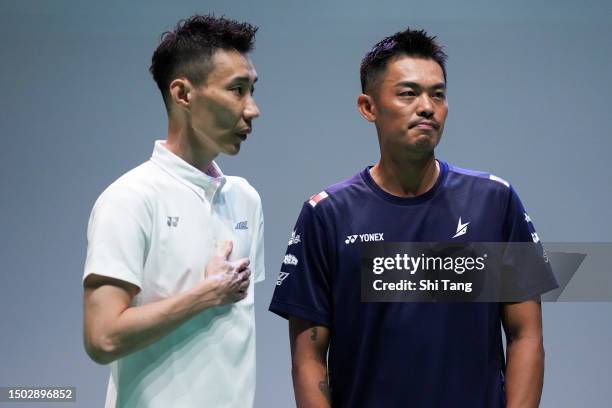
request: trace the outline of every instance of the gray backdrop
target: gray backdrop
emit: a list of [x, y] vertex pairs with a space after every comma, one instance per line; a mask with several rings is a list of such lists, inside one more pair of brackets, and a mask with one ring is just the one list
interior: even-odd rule
[[[608, 105], [612, 67], [612, 5], [604, 1], [564, 1], [460, 2], [456, 1], [414, 2], [395, 0], [336, 2], [317, 1], [203, 2], [86, 2], [57, 1], [2, 1], [0, 11], [1, 149], [0, 172], [2, 228], [0, 291], [0, 385], [76, 385], [79, 403], [66, 406], [93, 407], [103, 404], [109, 369], [90, 362], [82, 348], [81, 280], [88, 215], [96, 197], [114, 178], [149, 158], [154, 140], [165, 136], [166, 120], [161, 98], [146, 69], [161, 32], [194, 12], [214, 12], [260, 25], [254, 59], [260, 78], [255, 95], [262, 113], [239, 157], [218, 160], [226, 173], [245, 176], [260, 192], [265, 207], [267, 280], [257, 287], [258, 362], [256, 407], [293, 407], [286, 322], [266, 311], [279, 265], [302, 201], [331, 183], [348, 177], [377, 160], [378, 152], [374, 127], [360, 118], [354, 105], [359, 91], [358, 68], [361, 56], [374, 42], [408, 25], [427, 29], [447, 45], [450, 113], [438, 155], [456, 165], [490, 171], [514, 183], [544, 241], [612, 241], [610, 209], [612, 194], [608, 166], [612, 120]], [[542, 407], [609, 407], [612, 331], [610, 303], [549, 303], [544, 305], [546, 375]]]

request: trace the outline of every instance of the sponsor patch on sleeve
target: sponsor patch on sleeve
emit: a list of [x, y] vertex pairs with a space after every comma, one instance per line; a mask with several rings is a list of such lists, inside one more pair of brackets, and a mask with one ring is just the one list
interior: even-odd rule
[[310, 198], [308, 202], [312, 207], [315, 207], [319, 202], [328, 197], [328, 194], [324, 191], [314, 195], [311, 197]]

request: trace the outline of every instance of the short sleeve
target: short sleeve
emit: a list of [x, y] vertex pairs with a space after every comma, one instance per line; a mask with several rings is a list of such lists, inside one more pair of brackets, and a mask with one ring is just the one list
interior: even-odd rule
[[506, 242], [540, 242], [532, 222], [525, 209], [519, 197], [513, 187], [509, 187], [509, 195], [504, 222], [504, 233]]
[[331, 325], [332, 315], [330, 303], [330, 292], [328, 242], [325, 226], [310, 204], [305, 203], [289, 240], [287, 250], [284, 257], [269, 310], [285, 318], [292, 316], [327, 326]]
[[514, 189], [511, 186], [504, 222], [504, 233], [505, 241], [509, 243], [505, 249], [503, 262], [506, 272], [504, 272], [505, 297], [520, 300], [526, 300], [556, 288], [558, 284], [552, 270], [547, 256], [531, 219]]
[[83, 280], [90, 274], [96, 274], [122, 280], [142, 288], [143, 272], [149, 245], [148, 239], [152, 225], [151, 214], [146, 205], [145, 199], [141, 195], [125, 186], [111, 185], [97, 200], [89, 219], [87, 234], [88, 245]]
[[261, 202], [259, 198], [255, 218], [255, 226], [253, 234], [253, 240], [250, 253], [251, 267], [254, 274], [254, 281], [255, 283], [263, 281], [265, 278], [264, 246], [264, 220]]

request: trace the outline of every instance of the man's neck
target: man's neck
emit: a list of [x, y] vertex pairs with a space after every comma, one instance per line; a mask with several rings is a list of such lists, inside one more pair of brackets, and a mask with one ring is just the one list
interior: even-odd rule
[[167, 139], [164, 146], [173, 153], [194, 167], [204, 172], [210, 165], [213, 159], [218, 155], [204, 149], [198, 144], [194, 142], [195, 138], [191, 129], [183, 126], [178, 126], [170, 124], [168, 130]]
[[383, 156], [378, 162], [370, 171], [372, 177], [376, 184], [385, 191], [395, 196], [404, 197], [413, 197], [424, 194], [433, 187], [439, 176], [440, 172], [439, 165], [433, 153], [431, 155], [417, 160], [410, 160], [387, 157]]

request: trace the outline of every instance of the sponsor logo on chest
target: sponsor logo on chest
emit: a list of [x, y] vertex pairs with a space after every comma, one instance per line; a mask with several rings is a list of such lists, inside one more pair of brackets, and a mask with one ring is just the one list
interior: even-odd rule
[[239, 230], [247, 230], [248, 228], [247, 221], [242, 221], [237, 223], [234, 229]]
[[167, 218], [166, 223], [168, 227], [176, 227], [178, 226], [179, 218], [178, 216], [167, 216]]
[[345, 244], [349, 245], [358, 242], [371, 242], [384, 241], [383, 233], [363, 233], [365, 234], [349, 235], [346, 237]]
[[458, 237], [466, 234], [468, 230], [468, 226], [471, 222], [467, 222], [463, 223], [461, 217], [459, 217], [459, 219], [455, 235], [451, 238], [456, 238]]

